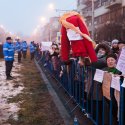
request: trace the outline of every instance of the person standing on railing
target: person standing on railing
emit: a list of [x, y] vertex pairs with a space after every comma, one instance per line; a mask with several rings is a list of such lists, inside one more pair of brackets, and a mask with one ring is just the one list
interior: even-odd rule
[[22, 45], [19, 38], [18, 40], [17, 38], [16, 46], [16, 50], [18, 53], [18, 63], [21, 63], [22, 53], [21, 54], [22, 49]]
[[6, 41], [3, 46], [3, 52], [5, 61], [6, 69], [6, 79], [8, 80], [12, 80], [13, 78], [11, 75], [11, 71], [13, 66], [14, 58], [14, 48], [12, 42], [12, 38], [11, 37], [7, 37], [6, 40]]
[[30, 48], [29, 46], [30, 50], [31, 60], [33, 60], [35, 55], [35, 49], [34, 42], [33, 40], [30, 44]]
[[23, 41], [22, 44], [22, 50], [23, 58], [26, 59], [27, 52], [28, 46], [26, 41]]

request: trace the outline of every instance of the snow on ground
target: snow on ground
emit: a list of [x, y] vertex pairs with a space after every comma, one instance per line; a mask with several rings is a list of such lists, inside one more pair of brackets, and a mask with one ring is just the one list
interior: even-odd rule
[[16, 120], [18, 120], [17, 112], [20, 110], [20, 102], [18, 103], [8, 103], [8, 99], [12, 98], [16, 96], [21, 93], [24, 88], [24, 87], [22, 83], [20, 83], [20, 79], [21, 75], [18, 73], [17, 74], [18, 70], [20, 70], [21, 67], [22, 66], [17, 63], [14, 63], [14, 64], [12, 75], [16, 78], [15, 79], [11, 81], [7, 81], [6, 79], [5, 72], [5, 62], [2, 60], [0, 60], [0, 125], [10, 125], [8, 124], [3, 124], [10, 118], [8, 117], [12, 117]]

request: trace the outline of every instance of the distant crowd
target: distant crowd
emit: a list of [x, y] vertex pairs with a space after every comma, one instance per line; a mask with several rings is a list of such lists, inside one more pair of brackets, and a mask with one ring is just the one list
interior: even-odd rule
[[[120, 76], [120, 79], [119, 84], [123, 83], [123, 82], [125, 75], [122, 71], [119, 71], [116, 67], [117, 64], [121, 54], [122, 50], [125, 49], [125, 41], [121, 41], [117, 39], [115, 39], [110, 42], [103, 42], [96, 45], [95, 51], [98, 59], [97, 62], [95, 62], [91, 63], [88, 58], [84, 59], [83, 64], [81, 65], [81, 62], [79, 62], [79, 58], [75, 58], [72, 54], [72, 50], [70, 50], [70, 56], [68, 61], [64, 61], [62, 62], [61, 58], [61, 54], [63, 50], [61, 50], [61, 44], [59, 43], [60, 44], [53, 43], [49, 51], [41, 51], [41, 48], [40, 51], [41, 55], [45, 57], [44, 67], [46, 67], [51, 63], [52, 65], [53, 73], [56, 77], [57, 78], [61, 78], [65, 73], [63, 66], [64, 65], [69, 66], [72, 64], [72, 60], [75, 60], [82, 66], [89, 66], [93, 67], [95, 69], [99, 69], [105, 71], [106, 71], [109, 73]], [[99, 125], [101, 125], [102, 121], [102, 103], [103, 97], [102, 84], [96, 81], [93, 81], [93, 83], [95, 84], [91, 85], [92, 76], [90, 71], [86, 77], [86, 78], [90, 78], [86, 84], [87, 88], [85, 89], [88, 89], [88, 85], [89, 86], [89, 90], [94, 90], [91, 92], [87, 90], [87, 93], [87, 94], [92, 96], [93, 98], [94, 112], [96, 118], [96, 113], [97, 107], [96, 105], [98, 101], [98, 105], [99, 109], [98, 115]], [[119, 105], [118, 98], [115, 96], [120, 92], [117, 92], [114, 88], [110, 88], [110, 97], [112, 101], [112, 116], [113, 125], [118, 125], [119, 121]], [[105, 97], [106, 102], [105, 103], [106, 108], [105, 113], [105, 125], [109, 125], [109, 118], [111, 115], [110, 113], [109, 113], [111, 109], [110, 100], [106, 98]], [[125, 96], [125, 91], [123, 94], [124, 98]], [[97, 93], [98, 95], [98, 100], [97, 97]], [[98, 90], [97, 92], [97, 88], [98, 86]], [[125, 109], [124, 107], [123, 110]], [[125, 112], [124, 110], [123, 112]], [[110, 116], [108, 115], [110, 114]]]

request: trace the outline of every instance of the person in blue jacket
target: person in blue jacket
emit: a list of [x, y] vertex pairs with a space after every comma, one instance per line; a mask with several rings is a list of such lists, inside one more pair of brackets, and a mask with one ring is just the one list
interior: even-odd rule
[[22, 53], [21, 54], [22, 48], [22, 47], [21, 43], [19, 39], [17, 39], [16, 46], [16, 50], [18, 53], [18, 63], [21, 63]]
[[22, 50], [23, 58], [26, 59], [27, 52], [28, 46], [26, 41], [23, 41], [22, 44]]
[[31, 60], [35, 59], [34, 58], [35, 52], [35, 45], [33, 40], [30, 44], [30, 50]]
[[6, 69], [6, 79], [8, 80], [12, 80], [13, 78], [11, 75], [11, 71], [13, 66], [14, 58], [14, 47], [12, 42], [12, 38], [11, 37], [7, 37], [6, 40], [6, 41], [3, 46], [3, 52], [5, 61]]

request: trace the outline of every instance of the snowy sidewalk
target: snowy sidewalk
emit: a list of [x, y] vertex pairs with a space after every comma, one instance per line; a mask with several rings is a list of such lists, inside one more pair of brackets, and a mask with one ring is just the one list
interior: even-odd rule
[[13, 79], [15, 80], [10, 81], [6, 81], [5, 70], [5, 64], [4, 60], [0, 60], [0, 125], [9, 125], [11, 124], [6, 124], [6, 122], [9, 118], [10, 117], [14, 118], [16, 121], [18, 118], [17, 113], [20, 109], [20, 102], [16, 103], [9, 103], [8, 100], [16, 96], [21, 93], [24, 88], [22, 83], [20, 81], [20, 77], [21, 77], [19, 73], [21, 66], [16, 63], [14, 63], [14, 66], [17, 66], [15, 67], [13, 67], [12, 75], [17, 78]]

